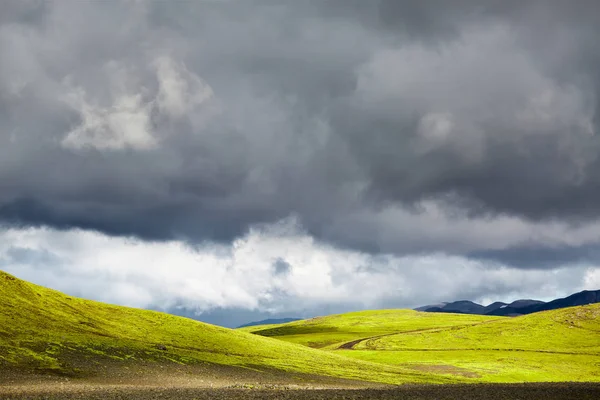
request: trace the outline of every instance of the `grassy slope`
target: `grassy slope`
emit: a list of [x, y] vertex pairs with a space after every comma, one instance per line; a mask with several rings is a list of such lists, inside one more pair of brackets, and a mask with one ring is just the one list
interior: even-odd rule
[[[86, 376], [92, 374], [109, 361], [113, 365], [143, 363], [217, 364], [262, 370], [276, 370], [391, 383], [414, 382], [447, 382], [449, 377], [439, 374], [423, 373], [406, 368], [354, 360], [335, 354], [215, 326], [188, 319], [157, 312], [109, 305], [67, 296], [61, 293], [22, 281], [0, 271], [0, 368], [21, 369]], [[158, 349], [157, 344], [167, 346], [167, 351]]]
[[538, 313], [460, 329], [446, 329], [421, 333], [405, 333], [367, 340], [356, 345], [354, 350], [343, 352], [346, 356], [393, 365], [413, 366], [419, 370], [426, 371], [435, 370], [440, 365], [450, 365], [468, 371], [481, 380], [493, 382], [532, 381], [600, 381], [600, 303]]
[[[406, 310], [388, 310], [351, 313], [302, 321], [254, 330], [254, 333], [331, 350], [348, 357], [429, 372], [443, 373], [480, 382], [564, 381], [600, 381], [600, 303], [533, 314], [516, 318], [500, 318], [490, 319], [485, 317], [442, 313], [422, 313]], [[361, 338], [365, 339], [354, 344], [351, 349], [339, 349], [341, 341], [356, 341]]]
[[311, 347], [333, 349], [338, 347], [343, 343], [368, 337], [392, 334], [402, 332], [436, 330], [452, 327], [461, 327], [504, 319], [504, 317], [494, 317], [475, 315], [466, 315], [423, 313], [410, 310], [369, 310], [321, 317], [284, 324], [251, 327], [242, 329], [262, 336], [273, 337], [286, 341], [305, 345]]
[[457, 329], [445, 329], [433, 332], [403, 334], [399, 334], [366, 341], [359, 344], [356, 348], [380, 350], [418, 349], [495, 349], [595, 354], [600, 354], [600, 303], [586, 306], [568, 308], [532, 314], [516, 318], [507, 318], [488, 324], [484, 324]]
[[[114, 365], [130, 365], [141, 362], [159, 365], [170, 364], [216, 364], [261, 370], [277, 370], [392, 383], [411, 382], [439, 382], [600, 381], [600, 304], [539, 313], [513, 319], [462, 315], [423, 313], [405, 310], [368, 311], [331, 316], [267, 327], [255, 327], [255, 332], [298, 343], [326, 348], [331, 351], [316, 350], [295, 344], [201, 323], [188, 319], [150, 311], [114, 306], [75, 298], [19, 280], [0, 272], [0, 375], [3, 367], [13, 370], [21, 368], [81, 375], [90, 374], [108, 360]], [[366, 339], [355, 344], [353, 350], [336, 350], [342, 342]], [[167, 351], [156, 349], [157, 343], [167, 346]]]

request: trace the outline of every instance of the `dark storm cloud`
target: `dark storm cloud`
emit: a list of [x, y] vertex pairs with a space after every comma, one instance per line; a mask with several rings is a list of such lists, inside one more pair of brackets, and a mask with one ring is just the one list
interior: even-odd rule
[[600, 258], [600, 247], [594, 243], [594, 245], [549, 247], [539, 246], [526, 247], [526, 245], [516, 246], [507, 250], [490, 250], [474, 252], [468, 255], [474, 258], [499, 262], [504, 264], [524, 268], [552, 268], [570, 263], [593, 264]]
[[[344, 247], [401, 254], [437, 251], [530, 264], [530, 256], [514, 249], [527, 240], [534, 255], [552, 246], [566, 263], [579, 260], [577, 249], [599, 242], [600, 232], [585, 224], [600, 218], [599, 104], [600, 82], [600, 5], [595, 1], [449, 1], [384, 1], [330, 1], [157, 3], [153, 2], [60, 2], [12, 1], [0, 3], [0, 197], [0, 219], [13, 224], [95, 229], [111, 234], [134, 235], [148, 239], [184, 238], [194, 243], [205, 240], [232, 241], [254, 224], [274, 222], [294, 214], [310, 234]], [[554, 226], [550, 239], [541, 232]], [[572, 239], [557, 246], [563, 235]]]

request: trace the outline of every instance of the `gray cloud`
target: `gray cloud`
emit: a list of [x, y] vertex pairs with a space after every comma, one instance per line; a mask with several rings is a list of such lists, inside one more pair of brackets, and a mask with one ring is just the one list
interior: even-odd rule
[[289, 274], [292, 268], [291, 264], [285, 260], [281, 258], [277, 258], [273, 264], [273, 268], [275, 276], [276, 275], [285, 275]]
[[212, 2], [167, 4], [147, 2], [64, 3], [60, 2], [12, 1], [0, 3], [0, 52], [11, 56], [0, 59], [0, 219], [13, 225], [92, 229], [115, 235], [134, 235], [145, 239], [230, 242], [255, 226], [295, 215], [310, 235], [341, 247], [401, 255], [437, 252], [498, 260], [517, 266], [547, 268], [580, 260], [580, 248], [592, 248], [600, 242], [598, 133], [600, 80], [599, 11], [598, 2], [520, 1], [403, 2], [403, 1]]

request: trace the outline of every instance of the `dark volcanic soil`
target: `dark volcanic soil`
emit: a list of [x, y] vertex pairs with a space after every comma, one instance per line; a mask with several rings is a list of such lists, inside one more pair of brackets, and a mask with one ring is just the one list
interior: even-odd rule
[[95, 376], [75, 377], [42, 374], [32, 371], [17, 371], [13, 369], [0, 369], [0, 399], [65, 400], [69, 399], [82, 400], [178, 400], [279, 399], [283, 400], [336, 399], [352, 400], [365, 399], [385, 400], [390, 399], [419, 400], [423, 399], [456, 400], [484, 399], [489, 400], [526, 400], [533, 399], [556, 400], [600, 400], [600, 383], [558, 383], [435, 385], [409, 385], [395, 386], [301, 374], [291, 374], [278, 371], [261, 371], [208, 364], [191, 366], [146, 364], [136, 363], [125, 368], [119, 364], [105, 369], [99, 368]]
[[176, 400], [193, 399], [197, 400], [260, 399], [288, 399], [292, 400], [327, 399], [353, 400], [364, 399], [396, 399], [415, 400], [419, 399], [454, 400], [484, 399], [495, 400], [533, 399], [556, 400], [596, 400], [600, 398], [600, 384], [584, 383], [552, 383], [550, 384], [511, 384], [443, 385], [408, 385], [391, 389], [291, 389], [277, 386], [256, 389], [244, 388], [195, 389], [191, 388], [153, 388], [129, 386], [123, 387], [115, 386], [111, 387], [91, 386], [55, 388], [31, 387], [18, 390], [0, 387], [0, 399], [58, 399], [121, 400], [125, 399], [140, 400]]

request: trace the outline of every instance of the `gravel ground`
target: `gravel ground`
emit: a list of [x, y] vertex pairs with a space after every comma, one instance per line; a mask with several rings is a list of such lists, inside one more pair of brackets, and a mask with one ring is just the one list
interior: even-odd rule
[[153, 388], [134, 386], [120, 386], [64, 385], [64, 387], [53, 387], [35, 386], [15, 388], [0, 387], [0, 399], [24, 399], [47, 400], [51, 399], [122, 400], [126, 399], [139, 400], [176, 400], [193, 399], [197, 400], [262, 399], [288, 399], [292, 400], [327, 399], [353, 400], [364, 399], [403, 399], [407, 400], [428, 399], [444, 400], [457, 399], [521, 400], [532, 399], [557, 400], [600, 400], [600, 384], [584, 383], [552, 383], [550, 384], [513, 384], [441, 385], [410, 385], [388, 389], [296, 389], [280, 386], [266, 386], [258, 389], [244, 388], [220, 388], [216, 389], [198, 388]]
[[449, 399], [524, 400], [533, 399], [556, 400], [600, 400], [600, 383], [548, 383], [502, 384], [440, 385], [410, 385], [394, 386], [300, 374], [282, 373], [278, 371], [258, 371], [215, 365], [182, 366], [178, 365], [135, 364], [127, 368], [117, 365], [98, 370], [96, 375], [83, 378], [76, 378], [9, 369], [0, 369], [0, 399], [65, 400], [125, 400], [178, 400], [279, 399], [283, 400], [336, 399], [352, 400], [365, 399], [403, 399], [407, 400], [428, 399], [444, 400]]

